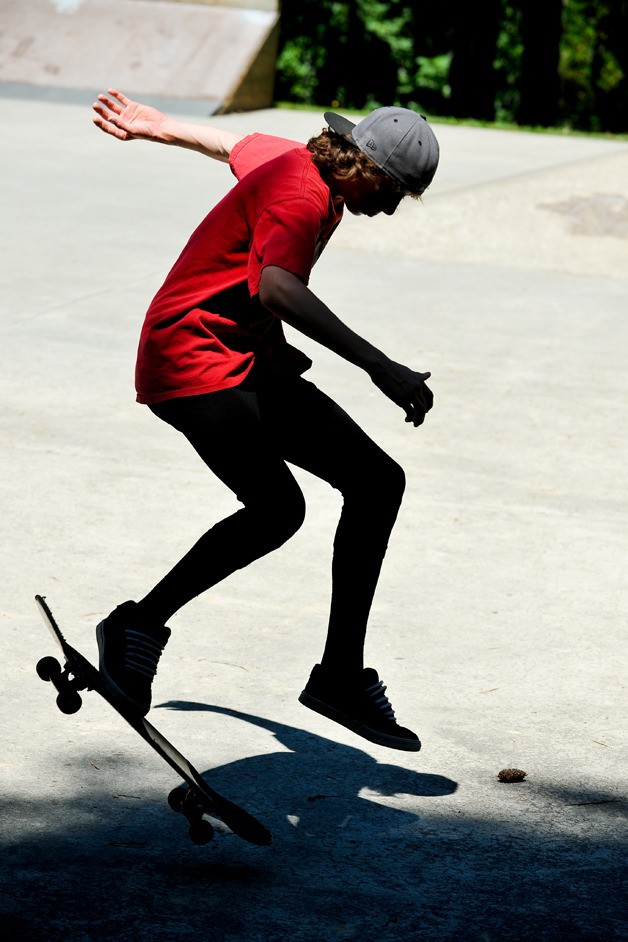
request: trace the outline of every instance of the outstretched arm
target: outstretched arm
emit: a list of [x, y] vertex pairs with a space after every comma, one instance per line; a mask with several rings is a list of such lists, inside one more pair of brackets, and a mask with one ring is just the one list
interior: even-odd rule
[[184, 147], [221, 161], [227, 162], [232, 148], [244, 136], [235, 132], [210, 126], [180, 122], [168, 117], [157, 109], [131, 100], [117, 90], [110, 88], [106, 94], [100, 94], [92, 106], [95, 113], [94, 124], [104, 132], [122, 141], [133, 140], [145, 140]]
[[425, 381], [432, 375], [428, 372], [418, 372], [391, 360], [381, 351], [357, 334], [342, 321], [296, 276], [276, 266], [267, 266], [262, 272], [259, 295], [262, 304], [291, 326], [367, 372], [376, 386], [406, 413], [406, 422], [411, 422], [416, 427], [422, 424], [433, 403], [433, 395]]

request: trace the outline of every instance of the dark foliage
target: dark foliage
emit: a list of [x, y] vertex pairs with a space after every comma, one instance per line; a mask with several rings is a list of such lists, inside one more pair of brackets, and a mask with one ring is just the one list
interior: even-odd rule
[[475, 0], [448, 0], [440, 4], [403, 0], [286, 0], [282, 3], [280, 48], [275, 96], [277, 100], [361, 110], [388, 103], [425, 110], [429, 115], [515, 123], [531, 126], [557, 126], [582, 130], [628, 133], [628, 0]]

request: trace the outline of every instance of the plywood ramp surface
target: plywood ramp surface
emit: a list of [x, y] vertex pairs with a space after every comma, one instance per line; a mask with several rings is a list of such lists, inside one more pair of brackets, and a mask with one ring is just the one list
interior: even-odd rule
[[279, 14], [276, 10], [250, 7], [156, 0], [4, 0], [0, 6], [0, 83], [19, 83], [71, 89], [119, 87], [132, 94], [152, 95], [166, 98], [205, 99], [220, 103], [221, 109], [266, 107], [271, 105]]

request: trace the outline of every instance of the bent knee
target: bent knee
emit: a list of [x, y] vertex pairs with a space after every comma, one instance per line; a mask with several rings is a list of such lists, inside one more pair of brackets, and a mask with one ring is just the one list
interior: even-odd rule
[[394, 459], [388, 458], [388, 465], [387, 473], [388, 486], [392, 493], [397, 495], [398, 501], [401, 502], [406, 486], [406, 477], [404, 469]]
[[406, 483], [406, 478], [404, 470], [399, 463], [386, 454], [382, 454], [381, 459], [370, 470], [367, 483], [371, 490], [377, 489], [378, 499], [385, 499], [392, 505], [400, 506], [405, 491]]
[[282, 539], [282, 543], [292, 537], [300, 529], [304, 522], [306, 509], [305, 500], [301, 490], [292, 494], [289, 500], [284, 500], [275, 508], [277, 519], [277, 530]]
[[284, 493], [273, 497], [269, 495], [263, 506], [258, 506], [255, 512], [268, 537], [269, 549], [277, 549], [295, 535], [304, 522], [306, 508], [304, 496], [299, 488], [295, 488], [288, 494]]

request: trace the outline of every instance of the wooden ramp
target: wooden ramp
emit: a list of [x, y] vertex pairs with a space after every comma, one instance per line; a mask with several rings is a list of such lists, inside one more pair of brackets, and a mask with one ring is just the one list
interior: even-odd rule
[[50, 90], [81, 90], [93, 94], [108, 87], [118, 87], [130, 95], [145, 99], [181, 99], [205, 105], [207, 114], [251, 110], [272, 106], [279, 23], [278, 0], [206, 2], [178, 2], [174, 0], [2, 0], [0, 7], [0, 82], [6, 87], [38, 87]]

